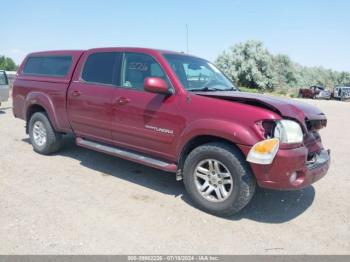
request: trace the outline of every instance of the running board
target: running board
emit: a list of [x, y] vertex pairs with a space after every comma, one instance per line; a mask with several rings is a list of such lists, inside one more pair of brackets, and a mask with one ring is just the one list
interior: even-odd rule
[[169, 163], [140, 154], [114, 147], [87, 140], [78, 137], [76, 140], [77, 145], [82, 147], [94, 150], [114, 156], [118, 157], [135, 162], [149, 166], [166, 171], [171, 172], [177, 172], [177, 165], [173, 163]]

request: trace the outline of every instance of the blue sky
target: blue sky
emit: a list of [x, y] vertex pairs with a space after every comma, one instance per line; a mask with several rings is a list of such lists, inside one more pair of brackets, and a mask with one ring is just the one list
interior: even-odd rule
[[186, 52], [186, 24], [189, 25], [189, 52], [213, 61], [221, 52], [236, 43], [251, 39], [262, 40], [272, 53], [283, 53], [288, 55], [295, 61], [308, 66], [321, 66], [337, 70], [350, 70], [350, 21], [349, 17], [350, 5], [349, 0], [227, 0], [208, 1], [204, 0], [140, 1], [135, 0], [123, 1], [112, 0], [84, 1], [73, 0], [45, 1], [7, 1], [0, 1], [1, 22], [7, 21], [9, 24], [2, 24], [0, 40], [0, 53], [13, 58], [18, 64], [28, 52], [43, 50], [62, 49], [85, 49], [95, 47], [118, 46], [138, 46], [160, 48]]

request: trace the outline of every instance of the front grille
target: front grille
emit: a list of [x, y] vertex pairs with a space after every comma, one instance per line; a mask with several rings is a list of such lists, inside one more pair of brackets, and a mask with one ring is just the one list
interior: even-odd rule
[[306, 120], [305, 123], [308, 130], [308, 132], [313, 132], [319, 130], [324, 127], [326, 127], [327, 124], [327, 120], [325, 119], [321, 120]]
[[318, 156], [322, 151], [323, 147], [320, 135], [318, 131], [327, 125], [327, 121], [326, 119], [323, 119], [319, 120], [306, 120], [305, 122], [307, 129], [307, 133], [304, 134], [304, 144], [305, 146], [308, 150], [308, 156], [307, 154], [306, 162], [308, 166], [313, 166], [314, 163], [317, 162]]
[[304, 135], [304, 144], [308, 151], [307, 161], [311, 161], [318, 152], [323, 149], [321, 138], [318, 132], [316, 131], [311, 131], [313, 132], [309, 132]]

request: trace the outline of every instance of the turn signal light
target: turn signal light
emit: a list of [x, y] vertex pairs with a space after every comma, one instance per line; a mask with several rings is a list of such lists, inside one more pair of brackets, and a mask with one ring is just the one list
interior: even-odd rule
[[275, 138], [271, 138], [273, 139], [269, 139], [261, 141], [255, 144], [251, 149], [248, 154], [247, 159], [248, 162], [259, 164], [271, 164], [273, 160], [276, 155], [279, 148], [279, 139]]

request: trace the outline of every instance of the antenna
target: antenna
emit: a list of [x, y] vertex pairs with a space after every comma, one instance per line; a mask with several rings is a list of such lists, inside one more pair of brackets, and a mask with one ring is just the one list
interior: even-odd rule
[[186, 40], [187, 54], [189, 53], [189, 28], [187, 23], [186, 25]]

